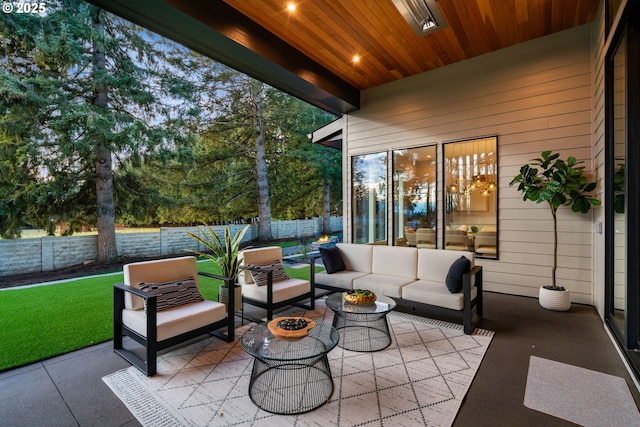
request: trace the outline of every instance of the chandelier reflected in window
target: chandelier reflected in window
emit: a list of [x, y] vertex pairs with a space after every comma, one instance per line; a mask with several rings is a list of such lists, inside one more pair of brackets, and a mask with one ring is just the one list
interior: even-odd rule
[[445, 156], [445, 168], [447, 187], [447, 194], [455, 197], [454, 203], [458, 205], [473, 195], [478, 194], [484, 196], [490, 196], [497, 188], [496, 178], [495, 147], [495, 139], [494, 137], [448, 144]]

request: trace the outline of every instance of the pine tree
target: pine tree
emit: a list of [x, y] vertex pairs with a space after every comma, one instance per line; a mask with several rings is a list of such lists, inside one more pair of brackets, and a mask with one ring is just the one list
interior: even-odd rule
[[7, 237], [19, 235], [20, 218], [40, 224], [53, 220], [94, 223], [98, 229], [98, 262], [113, 262], [117, 257], [115, 237], [114, 171], [120, 161], [136, 157], [143, 153], [169, 153], [191, 143], [190, 133], [184, 131], [197, 113], [189, 103], [193, 88], [182, 77], [184, 73], [175, 59], [182, 53], [178, 47], [132, 24], [80, 0], [62, 0], [47, 3], [47, 13], [40, 15], [4, 14], [0, 23], [3, 80], [0, 84], [0, 108], [7, 113], [0, 120], [0, 202], [0, 232]]

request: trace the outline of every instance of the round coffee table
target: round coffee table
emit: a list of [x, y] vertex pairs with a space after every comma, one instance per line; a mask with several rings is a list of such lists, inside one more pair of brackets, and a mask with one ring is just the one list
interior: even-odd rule
[[343, 298], [343, 293], [333, 293], [326, 299], [326, 304], [334, 313], [333, 326], [340, 332], [340, 341], [338, 345], [344, 349], [361, 352], [370, 352], [379, 351], [389, 346], [391, 342], [391, 338], [386, 315], [396, 307], [396, 303], [392, 298], [385, 296], [377, 296], [375, 303], [366, 305], [356, 305], [345, 302]]
[[296, 339], [276, 337], [270, 332], [266, 322], [251, 327], [242, 337], [242, 345], [245, 351], [254, 357], [254, 361], [249, 386], [249, 396], [256, 405], [266, 411], [278, 414], [297, 414], [310, 411], [326, 403], [333, 392], [334, 387], [327, 355], [339, 342], [339, 332], [326, 322], [317, 322], [305, 337]]

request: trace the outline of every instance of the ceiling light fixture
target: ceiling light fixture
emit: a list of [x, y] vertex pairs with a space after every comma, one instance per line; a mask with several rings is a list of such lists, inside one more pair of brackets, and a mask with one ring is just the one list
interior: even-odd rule
[[287, 8], [289, 12], [294, 12], [296, 10], [296, 6], [295, 3], [291, 2], [289, 4], [288, 2]]
[[422, 37], [429, 34], [446, 27], [446, 23], [441, 13], [434, 0], [393, 0], [394, 4], [399, 11], [418, 37]]

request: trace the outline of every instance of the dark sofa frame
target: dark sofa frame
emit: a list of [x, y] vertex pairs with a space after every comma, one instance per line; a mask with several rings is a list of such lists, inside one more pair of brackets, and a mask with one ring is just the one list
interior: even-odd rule
[[[434, 305], [408, 300], [402, 298], [392, 297], [397, 304], [396, 310], [402, 312], [435, 319], [451, 322], [463, 325], [464, 333], [468, 335], [472, 333], [477, 326], [481, 319], [483, 314], [483, 273], [482, 266], [474, 266], [469, 273], [463, 275], [463, 310], [455, 310]], [[330, 292], [344, 292], [345, 289], [319, 283], [313, 276], [313, 282], [316, 288], [326, 290]], [[475, 285], [477, 289], [477, 295], [475, 299], [471, 299], [472, 277], [475, 277]]]

